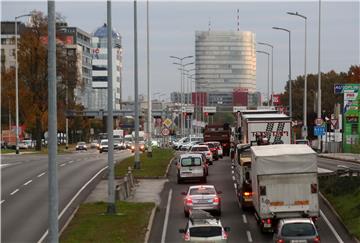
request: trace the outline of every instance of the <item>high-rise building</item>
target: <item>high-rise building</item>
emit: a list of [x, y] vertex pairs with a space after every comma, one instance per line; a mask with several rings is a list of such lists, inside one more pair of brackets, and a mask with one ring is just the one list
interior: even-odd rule
[[[108, 83], [107, 46], [107, 25], [105, 24], [100, 27], [93, 33], [92, 42], [92, 53], [93, 57], [92, 62], [92, 86], [93, 90], [92, 109], [102, 109], [107, 110], [107, 91]], [[121, 38], [120, 34], [112, 30], [113, 47], [112, 50], [112, 69], [113, 101], [113, 108], [117, 110], [120, 109], [120, 106], [122, 98], [121, 94], [122, 90], [122, 53]]]
[[195, 52], [196, 57], [195, 61], [196, 75], [196, 92], [227, 92], [232, 93], [235, 89], [242, 88], [246, 89], [250, 92], [256, 91], [256, 55], [255, 34], [251, 32], [227, 31], [196, 31], [195, 36]]

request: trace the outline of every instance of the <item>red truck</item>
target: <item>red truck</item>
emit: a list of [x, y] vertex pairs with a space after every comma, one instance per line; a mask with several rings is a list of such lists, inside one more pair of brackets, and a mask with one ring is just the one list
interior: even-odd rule
[[224, 156], [229, 156], [230, 152], [230, 147], [231, 129], [228, 123], [226, 123], [222, 125], [209, 125], [205, 126], [204, 133], [204, 142], [210, 142], [215, 141], [220, 142], [222, 147], [223, 147], [223, 152]]

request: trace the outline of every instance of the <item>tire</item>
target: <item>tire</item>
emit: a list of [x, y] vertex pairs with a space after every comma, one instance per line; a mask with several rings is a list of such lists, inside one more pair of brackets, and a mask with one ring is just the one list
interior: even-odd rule
[[99, 150], [99, 153], [102, 153], [102, 150]]
[[203, 184], [204, 183], [207, 183], [207, 177], [205, 175], [202, 179]]
[[221, 217], [221, 209], [219, 209], [216, 213], [217, 216], [220, 217]]
[[177, 180], [177, 184], [182, 184], [183, 181], [182, 180], [178, 175]]

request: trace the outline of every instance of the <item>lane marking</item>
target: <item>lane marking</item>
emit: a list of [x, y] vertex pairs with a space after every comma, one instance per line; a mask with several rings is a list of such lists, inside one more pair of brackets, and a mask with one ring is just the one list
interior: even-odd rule
[[74, 162], [75, 161], [72, 160], [68, 161], [68, 164], [70, 164]]
[[339, 243], [344, 243], [344, 242], [339, 235], [332, 224], [330, 222], [322, 211], [323, 210], [320, 210], [320, 214], [321, 216], [329, 227], [332, 232]]
[[44, 175], [45, 175], [45, 172], [42, 173], [37, 176], [39, 178]]
[[235, 176], [232, 176], [232, 180], [235, 181]]
[[12, 195], [13, 195], [19, 191], [19, 189], [18, 189], [14, 190], [14, 191], [9, 194]]
[[5, 200], [1, 200], [0, 203], [0, 205], [5, 202]]
[[235, 191], [237, 188], [237, 184], [235, 182], [234, 185]]
[[234, 171], [232, 169], [232, 174], [234, 174]]
[[334, 171], [323, 168], [318, 167], [318, 169], [317, 167], [318, 173], [330, 173]]
[[247, 222], [247, 218], [245, 214], [242, 215], [243, 221], [246, 225]]
[[62, 163], [64, 164], [60, 164], [60, 167], [62, 167], [66, 165], [66, 163]]
[[30, 180], [25, 183], [22, 185], [26, 186], [32, 182], [32, 180]]
[[[74, 196], [65, 207], [58, 216], [58, 220], [62, 219], [61, 218], [71, 205], [85, 188], [101, 173], [106, 169], [109, 167], [107, 166], [105, 166], [96, 173], [89, 181], [84, 184]], [[43, 243], [48, 234], [48, 228], [37, 243]]]
[[170, 207], [171, 200], [172, 194], [172, 189], [170, 189], [168, 199], [166, 210], [165, 218], [163, 228], [162, 234], [161, 243], [165, 243], [167, 227], [168, 223]]
[[252, 239], [250, 231], [247, 230], [246, 232], [248, 240], [248, 242], [252, 242]]

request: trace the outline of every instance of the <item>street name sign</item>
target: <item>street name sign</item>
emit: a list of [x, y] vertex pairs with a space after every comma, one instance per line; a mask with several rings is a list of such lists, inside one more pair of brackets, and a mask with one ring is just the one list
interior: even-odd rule
[[203, 108], [203, 112], [206, 113], [216, 113], [216, 106], [204, 106]]
[[325, 126], [315, 126], [314, 129], [314, 135], [317, 136], [321, 136], [325, 135]]

